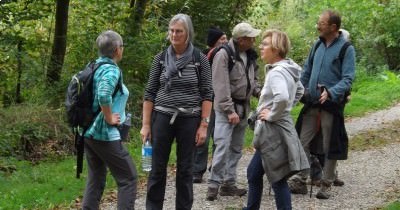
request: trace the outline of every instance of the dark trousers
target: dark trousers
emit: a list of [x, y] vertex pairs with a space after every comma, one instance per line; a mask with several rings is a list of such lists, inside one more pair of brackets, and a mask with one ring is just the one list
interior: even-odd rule
[[127, 210], [134, 209], [135, 199], [136, 201], [137, 181], [137, 171], [130, 155], [120, 141], [102, 141], [89, 139], [85, 138], [85, 150], [88, 167], [88, 175], [85, 192], [83, 197], [82, 210], [91, 209], [89, 210], [99, 209], [100, 202], [106, 183], [107, 167], [108, 167], [118, 186], [118, 197], [117, 208]]
[[[195, 148], [194, 157], [193, 174], [203, 175], [207, 169], [209, 146], [210, 139], [213, 138], [215, 123], [215, 113], [213, 109], [210, 116], [210, 122], [208, 126], [207, 134], [205, 143], [204, 144], [200, 146]], [[216, 147], [215, 146], [213, 142], [213, 146], [212, 155]]]
[[193, 177], [192, 171], [196, 132], [200, 122], [200, 117], [182, 117], [178, 115], [173, 125], [168, 124], [172, 116], [155, 111], [152, 115], [152, 144], [153, 148], [152, 165], [152, 169], [149, 175], [147, 186], [146, 209], [149, 210], [159, 210], [163, 209], [163, 205], [165, 193], [167, 174], [167, 166], [171, 150], [172, 143], [176, 138], [176, 152], [177, 160], [176, 183], [176, 209], [182, 210], [191, 209], [193, 202], [193, 185], [192, 181]]
[[[263, 170], [261, 155], [259, 151], [256, 151], [253, 157], [248, 166], [247, 171], [247, 176], [249, 188], [247, 206], [246, 210], [256, 210], [260, 209], [260, 205], [262, 196], [263, 186], [263, 177], [265, 173], [264, 168]], [[271, 184], [275, 195], [276, 206], [278, 210], [292, 210], [291, 203], [291, 196], [289, 188], [285, 178], [277, 182]]]

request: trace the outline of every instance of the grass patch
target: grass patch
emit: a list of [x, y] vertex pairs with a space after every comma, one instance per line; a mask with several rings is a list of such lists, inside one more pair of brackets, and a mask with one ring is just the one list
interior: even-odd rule
[[351, 138], [349, 142], [349, 148], [350, 150], [354, 150], [361, 151], [376, 148], [383, 147], [389, 144], [395, 143], [399, 143], [400, 141], [400, 132], [398, 129], [400, 126], [400, 121], [396, 121], [385, 127], [386, 128], [365, 131], [358, 134]]
[[0, 206], [4, 209], [51, 209], [61, 205], [62, 206], [68, 206], [72, 205], [79, 194], [83, 191], [84, 186], [84, 179], [76, 179], [74, 175], [74, 158], [67, 158], [63, 160], [55, 162], [49, 161], [45, 161], [33, 166], [29, 161], [2, 160], [2, 162], [9, 162], [15, 164], [16, 170], [11, 174], [3, 174], [0, 177]]
[[388, 71], [384, 71], [380, 74], [371, 76], [367, 75], [362, 71], [357, 73], [357, 77], [352, 89], [351, 98], [350, 102], [346, 105], [345, 110], [345, 117], [351, 117], [362, 116], [369, 112], [379, 110], [390, 106], [399, 101], [400, 97], [400, 80], [397, 75], [393, 73]]
[[400, 201], [396, 201], [383, 208], [381, 209], [384, 210], [396, 210], [400, 209]]

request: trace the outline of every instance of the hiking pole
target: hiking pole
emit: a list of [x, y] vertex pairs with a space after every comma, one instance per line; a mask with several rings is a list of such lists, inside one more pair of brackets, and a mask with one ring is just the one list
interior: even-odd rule
[[315, 170], [317, 166], [319, 161], [318, 161], [317, 157], [316, 157], [313, 155], [311, 155], [310, 158], [312, 161], [311, 160], [310, 171], [310, 198], [312, 198], [313, 188], [313, 186], [314, 182], [313, 184], [315, 174]]
[[83, 169], [83, 163], [84, 145], [84, 141], [83, 143], [84, 138], [83, 135], [81, 136], [78, 131], [75, 134], [75, 146], [76, 150], [77, 160], [76, 165], [77, 163], [76, 174], [76, 178], [80, 179], [80, 174], [82, 173]]

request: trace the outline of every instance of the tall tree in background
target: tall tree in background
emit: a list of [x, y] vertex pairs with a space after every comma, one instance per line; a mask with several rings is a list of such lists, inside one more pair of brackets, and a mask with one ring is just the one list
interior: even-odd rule
[[33, 90], [32, 85], [37, 87], [43, 77], [41, 77], [44, 67], [40, 65], [41, 58], [43, 58], [47, 55], [46, 46], [48, 46], [47, 37], [44, 26], [48, 23], [45, 19], [53, 12], [54, 3], [49, 0], [39, 0], [33, 1], [29, 0], [11, 1], [0, 0], [0, 107], [7, 107], [14, 103], [19, 103], [23, 102], [28, 98], [23, 96], [32, 96], [32, 94], [27, 94], [23, 91]]
[[56, 15], [55, 30], [53, 46], [50, 60], [47, 73], [47, 83], [52, 84], [59, 81], [62, 67], [64, 62], [64, 58], [66, 50], [67, 33], [68, 23], [68, 18], [69, 0], [57, 0], [56, 11]]
[[147, 0], [131, 0], [130, 2], [130, 6], [131, 10], [130, 15], [128, 22], [129, 22], [129, 27], [127, 27], [127, 35], [129, 35], [133, 37], [137, 37], [139, 34], [141, 30], [145, 12], [147, 3]]

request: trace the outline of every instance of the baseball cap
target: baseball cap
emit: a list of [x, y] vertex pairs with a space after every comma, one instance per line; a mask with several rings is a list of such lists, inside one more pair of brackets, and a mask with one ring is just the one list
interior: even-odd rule
[[243, 22], [238, 24], [233, 28], [233, 30], [232, 34], [233, 38], [246, 37], [255, 37], [259, 35], [261, 31], [262, 30], [256, 29], [254, 29], [250, 24]]

